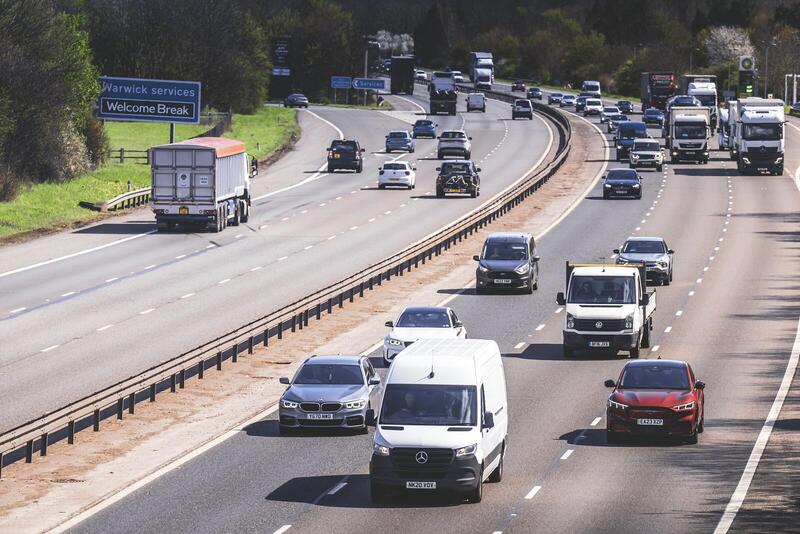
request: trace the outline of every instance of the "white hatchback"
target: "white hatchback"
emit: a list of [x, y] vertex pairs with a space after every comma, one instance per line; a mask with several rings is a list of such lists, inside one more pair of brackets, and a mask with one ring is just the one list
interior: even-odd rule
[[411, 189], [415, 189], [416, 173], [416, 168], [412, 166], [409, 162], [403, 161], [386, 162], [383, 167], [379, 168], [378, 185], [379, 189], [384, 189], [388, 186], [402, 186]]
[[600, 123], [604, 123], [608, 121], [610, 116], [614, 115], [621, 114], [620, 109], [616, 106], [604, 106], [602, 111], [600, 114]]
[[391, 329], [384, 339], [383, 356], [385, 364], [389, 366], [396, 355], [408, 346], [421, 339], [443, 338], [452, 339], [467, 339], [467, 331], [452, 309], [448, 307], [429, 306], [407, 307], [396, 322], [386, 321], [386, 326]]

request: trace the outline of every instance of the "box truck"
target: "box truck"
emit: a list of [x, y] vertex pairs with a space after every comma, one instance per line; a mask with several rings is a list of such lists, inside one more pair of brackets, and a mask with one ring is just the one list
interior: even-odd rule
[[390, 66], [390, 74], [391, 94], [396, 94], [403, 93], [408, 95], [412, 95], [414, 91], [414, 86], [415, 70], [414, 65], [415, 61], [414, 56], [392, 56]]
[[444, 112], [450, 115], [456, 115], [457, 96], [454, 75], [452, 72], [434, 72], [431, 77], [429, 89], [430, 114], [436, 114], [440, 112]]
[[670, 150], [671, 162], [677, 162], [687, 160], [696, 161], [700, 163], [708, 163], [709, 157], [708, 141], [710, 134], [709, 122], [710, 112], [707, 107], [681, 106], [672, 106], [670, 111], [668, 145]]

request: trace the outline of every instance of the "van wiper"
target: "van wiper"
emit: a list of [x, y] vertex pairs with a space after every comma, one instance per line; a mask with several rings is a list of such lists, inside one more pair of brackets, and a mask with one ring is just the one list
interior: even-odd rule
[[459, 426], [457, 427], [450, 427], [446, 430], [448, 431], [461, 432], [467, 432], [472, 430], [472, 426]]

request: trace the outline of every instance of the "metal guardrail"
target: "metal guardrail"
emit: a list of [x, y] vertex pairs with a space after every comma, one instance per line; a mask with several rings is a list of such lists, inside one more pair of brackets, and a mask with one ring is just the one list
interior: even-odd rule
[[83, 201], [79, 202], [80, 206], [97, 211], [104, 212], [112, 210], [123, 209], [140, 206], [146, 204], [150, 201], [151, 193], [151, 188], [147, 187], [126, 192], [106, 201], [94, 203]]
[[[184, 387], [185, 380], [194, 376], [202, 380], [205, 370], [214, 367], [221, 371], [224, 361], [236, 362], [242, 352], [252, 353], [257, 345], [269, 346], [270, 338], [281, 339], [284, 334], [309, 327], [309, 322], [313, 317], [318, 321], [338, 308], [391, 279], [420, 266], [508, 212], [542, 187], [564, 162], [569, 152], [572, 132], [569, 122], [563, 114], [546, 106], [534, 104], [540, 113], [547, 116], [558, 128], [559, 144], [553, 159], [544, 167], [519, 180], [505, 191], [431, 235], [376, 263], [337, 282], [223, 335], [169, 359], [144, 371], [11, 429], [0, 434], [0, 475], [4, 463], [9, 464], [24, 458], [30, 464], [36, 451], [46, 457], [48, 445], [66, 438], [69, 444], [74, 443], [76, 432], [90, 426], [98, 432], [102, 420], [109, 417], [123, 418], [124, 412], [134, 413], [137, 402], [156, 400], [157, 393], [169, 387], [172, 392]], [[502, 100], [514, 99], [506, 95], [487, 91], [487, 95]]]

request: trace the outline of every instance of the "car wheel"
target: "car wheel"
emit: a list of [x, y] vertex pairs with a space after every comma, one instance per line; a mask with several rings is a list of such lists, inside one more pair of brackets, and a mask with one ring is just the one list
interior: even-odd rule
[[669, 282], [672, 282], [673, 278], [673, 273], [672, 269], [670, 269], [669, 274], [669, 279], [668, 277]]
[[565, 346], [563, 346], [563, 355], [565, 359], [572, 358], [574, 355], [574, 348]]
[[532, 283], [532, 289], [534, 290], [538, 290], [538, 281], [539, 283], [538, 274], [538, 270], [537, 272], [535, 282]]
[[663, 165], [658, 165], [656, 169], [657, 169], [657, 172], [662, 172], [663, 170]]
[[464, 156], [464, 159], [468, 159], [467, 160], [471, 158], [471, 152], [466, 152]]
[[533, 293], [533, 290], [532, 277], [531, 277], [526, 288], [525, 289], [525, 293], [529, 295]]
[[437, 159], [443, 159], [443, 154], [441, 152], [437, 152]]
[[605, 191], [603, 194], [603, 199], [607, 200], [609, 197], [607, 193]]
[[629, 352], [629, 357], [632, 359], [638, 359], [640, 355], [640, 348], [637, 343], [637, 345], [635, 348], [631, 348]]
[[409, 190], [411, 190], [415, 187], [412, 185], [408, 185], [407, 188]]
[[504, 452], [505, 446], [504, 444], [500, 454], [500, 460], [497, 466], [493, 472], [489, 476], [487, 480], [492, 483], [498, 483], [502, 481], [503, 476], [503, 472]]
[[470, 197], [472, 198], [476, 198], [477, 196], [477, 188], [472, 188], [470, 192]]
[[362, 173], [363, 169], [363, 163], [360, 163], [357, 168], [356, 171], [358, 173]]
[[329, 164], [326, 171], [328, 173], [333, 173], [335, 171], [335, 167], [334, 167]]
[[383, 486], [371, 481], [370, 484], [370, 496], [372, 501], [376, 503], [382, 503], [386, 501], [387, 497], [387, 489]]
[[701, 418], [699, 424], [698, 422], [697, 432], [699, 433], [703, 433], [704, 429], [704, 414]]
[[687, 443], [693, 445], [698, 443], [698, 431], [696, 428], [695, 431], [688, 436], [686, 440]]
[[379, 184], [378, 186], [379, 190], [384, 190], [386, 187], [386, 185], [384, 184]]
[[444, 192], [441, 188], [437, 188], [436, 190], [436, 194], [437, 198], [444, 198], [445, 196]]
[[606, 432], [606, 440], [608, 444], [617, 444], [621, 442], [621, 437], [619, 433], [611, 431], [607, 429]]
[[468, 500], [472, 503], [479, 503], [482, 501], [483, 485], [483, 479], [482, 468], [479, 474], [478, 481], [476, 488], [468, 493]]
[[669, 286], [671, 281], [671, 275], [668, 275], [662, 279], [662, 284], [665, 286]]

